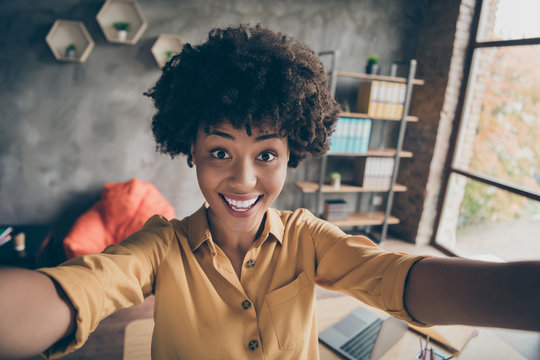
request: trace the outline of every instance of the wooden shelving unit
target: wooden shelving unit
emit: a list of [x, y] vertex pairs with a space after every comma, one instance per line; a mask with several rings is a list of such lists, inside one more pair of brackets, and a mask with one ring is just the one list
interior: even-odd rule
[[[86, 61], [94, 46], [94, 42], [88, 31], [83, 23], [79, 21], [65, 20], [56, 20], [46, 37], [46, 41], [53, 54], [57, 60], [61, 61], [78, 62], [82, 63]], [[72, 44], [74, 48], [71, 55], [67, 53], [67, 49]]]
[[165, 65], [170, 58], [168, 53], [169, 51], [171, 56], [178, 54], [181, 50], [183, 46], [183, 42], [182, 38], [178, 35], [168, 34], [160, 34], [151, 49], [153, 56], [156, 61], [157, 65], [161, 68]]
[[[408, 83], [408, 78], [379, 75], [375, 75], [359, 73], [337, 71], [336, 73], [338, 77], [344, 77], [360, 79], [371, 80], [378, 80], [394, 82], [403, 83]], [[420, 79], [413, 79], [411, 84], [418, 85], [424, 85], [424, 80]]]
[[[390, 189], [386, 188], [382, 189], [372, 189], [374, 188], [365, 189], [364, 187], [355, 185], [341, 184], [340, 188], [335, 188], [331, 185], [323, 184], [321, 191], [323, 193], [344, 193], [367, 192], [386, 192]], [[315, 182], [305, 181], [296, 181], [295, 184], [304, 193], [314, 193], [318, 192], [319, 188], [319, 184]], [[405, 185], [395, 184], [394, 189], [395, 192], [404, 192], [408, 189]]]
[[395, 217], [391, 216], [385, 221], [385, 212], [372, 211], [374, 212], [362, 212], [354, 213], [350, 214], [346, 220], [340, 220], [332, 221], [332, 223], [338, 226], [343, 227], [352, 227], [357, 226], [360, 224], [364, 226], [372, 226], [383, 225], [385, 222], [389, 224], [399, 224], [399, 219]]
[[[348, 215], [347, 220], [330, 221], [336, 225], [342, 227], [359, 227], [382, 226], [380, 242], [384, 242], [387, 233], [388, 225], [398, 224], [400, 220], [391, 214], [394, 193], [407, 191], [407, 186], [396, 183], [400, 160], [402, 158], [411, 158], [413, 153], [402, 149], [407, 122], [418, 122], [419, 118], [408, 114], [413, 85], [424, 85], [424, 80], [414, 78], [416, 70], [416, 60], [411, 60], [407, 78], [344, 72], [337, 71], [337, 52], [333, 51], [319, 53], [320, 56], [329, 55], [333, 56], [332, 61], [332, 67], [329, 72], [329, 84], [331, 92], [335, 93], [336, 85], [339, 77], [345, 77], [357, 79], [364, 81], [386, 81], [406, 84], [405, 97], [402, 114], [398, 119], [392, 118], [375, 117], [364, 113], [350, 112], [341, 112], [340, 117], [357, 118], [366, 118], [376, 121], [399, 121], [399, 131], [395, 148], [371, 149], [364, 153], [330, 153], [322, 157], [317, 181], [296, 181], [295, 185], [305, 194], [316, 194], [316, 205], [315, 214], [320, 215], [321, 203], [323, 194], [336, 193], [386, 193], [386, 202], [384, 206], [384, 211], [378, 211], [370, 208], [367, 212], [361, 209]], [[325, 183], [327, 161], [329, 157], [339, 157], [390, 157], [394, 159], [390, 186], [385, 188], [377, 189], [347, 184], [343, 184], [337, 189]]]
[[[364, 157], [362, 156], [369, 157], [394, 157], [397, 153], [396, 149], [370, 149], [365, 153], [330, 153], [326, 156], [345, 156]], [[409, 151], [400, 151], [398, 155], [402, 158], [413, 158], [413, 153]]]
[[[390, 118], [380, 117], [376, 117], [366, 114], [362, 113], [348, 112], [341, 112], [340, 115], [342, 117], [363, 118], [369, 118], [373, 120], [377, 120], [396, 121], [401, 121], [401, 118], [396, 119]], [[409, 122], [416, 122], [418, 121], [418, 117], [414, 116], [406, 116], [405, 120]]]
[[[147, 22], [141, 9], [135, 0], [107, 0], [103, 5], [96, 17], [98, 23], [108, 41], [114, 43], [129, 44], [131, 45], [136, 44], [139, 39], [147, 28]], [[118, 34], [118, 31], [114, 28], [114, 24], [118, 22], [126, 22], [130, 24], [126, 39], [121, 39]]]

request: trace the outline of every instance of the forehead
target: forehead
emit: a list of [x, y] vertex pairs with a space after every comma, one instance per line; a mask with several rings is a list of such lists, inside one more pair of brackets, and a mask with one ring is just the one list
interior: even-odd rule
[[[199, 132], [206, 135], [210, 134], [215, 131], [224, 132], [230, 134], [239, 134], [246, 135], [252, 137], [256, 137], [264, 135], [279, 134], [279, 130], [275, 126], [271, 126], [267, 124], [255, 124], [249, 125], [239, 128], [234, 127], [231, 123], [227, 121], [222, 122], [217, 124], [202, 126], [199, 128]], [[285, 137], [284, 135], [279, 137]]]

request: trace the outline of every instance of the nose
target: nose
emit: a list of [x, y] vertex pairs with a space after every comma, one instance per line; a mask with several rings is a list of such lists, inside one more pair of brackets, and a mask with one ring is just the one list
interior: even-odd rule
[[245, 192], [251, 190], [257, 183], [257, 175], [255, 165], [248, 159], [237, 159], [234, 166], [232, 167], [230, 176], [229, 181], [232, 186], [236, 190], [240, 192]]

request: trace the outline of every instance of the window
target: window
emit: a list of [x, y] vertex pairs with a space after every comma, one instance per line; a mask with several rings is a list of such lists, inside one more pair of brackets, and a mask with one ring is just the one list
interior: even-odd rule
[[482, 0], [480, 15], [475, 29], [476, 39], [473, 43], [468, 82], [466, 89], [454, 147], [454, 155], [449, 170], [445, 195], [434, 242], [459, 255], [487, 257], [491, 259], [511, 260], [540, 258], [540, 22], [535, 18], [540, 11], [540, 2], [536, 0]]

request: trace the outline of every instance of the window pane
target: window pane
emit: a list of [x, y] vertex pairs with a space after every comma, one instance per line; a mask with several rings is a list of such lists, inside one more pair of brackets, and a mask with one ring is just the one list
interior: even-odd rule
[[538, 20], [538, 14], [540, 14], [540, 1], [536, 0], [485, 0], [483, 7], [481, 20], [477, 38], [477, 41], [512, 40], [517, 39], [540, 37], [540, 23]]
[[540, 192], [540, 45], [476, 49], [474, 57], [472, 72], [472, 81], [469, 85], [468, 95], [454, 166], [483, 174], [524, 187], [533, 192]]
[[477, 256], [481, 255], [490, 259], [498, 258], [505, 261], [532, 259], [540, 259], [540, 202], [536, 201], [472, 180], [460, 175], [453, 174], [450, 179], [450, 183], [436, 242], [465, 256]]

